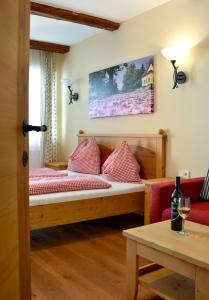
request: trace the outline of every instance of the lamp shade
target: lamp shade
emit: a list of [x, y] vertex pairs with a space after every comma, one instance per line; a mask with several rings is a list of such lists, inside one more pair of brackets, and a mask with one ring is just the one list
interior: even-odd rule
[[172, 60], [180, 60], [185, 57], [184, 56], [186, 52], [187, 49], [184, 47], [182, 47], [178, 46], [180, 47], [165, 48], [161, 50], [161, 52], [165, 58], [171, 61]]
[[73, 81], [71, 79], [65, 78], [60, 81], [66, 86], [72, 86]]

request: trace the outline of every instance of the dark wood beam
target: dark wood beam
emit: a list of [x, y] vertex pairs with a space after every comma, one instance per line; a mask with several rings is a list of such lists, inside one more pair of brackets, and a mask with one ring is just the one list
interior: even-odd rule
[[45, 42], [41, 41], [34, 40], [30, 40], [30, 49], [40, 50], [52, 52], [61, 53], [63, 54], [69, 52], [70, 50], [70, 46], [63, 45], [52, 43]]
[[115, 22], [101, 18], [88, 15], [87, 14], [79, 13], [69, 10], [59, 8], [33, 2], [31, 2], [31, 14], [46, 17], [55, 19], [59, 20], [68, 21], [89, 26], [107, 30], [112, 31], [116, 30], [120, 27], [120, 23]]

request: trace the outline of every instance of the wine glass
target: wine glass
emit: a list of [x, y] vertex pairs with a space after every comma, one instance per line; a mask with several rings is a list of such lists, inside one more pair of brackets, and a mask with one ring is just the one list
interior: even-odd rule
[[185, 231], [185, 220], [188, 216], [190, 212], [191, 209], [190, 204], [190, 197], [183, 197], [179, 200], [178, 207], [178, 212], [179, 214], [182, 218], [182, 230], [178, 232], [180, 233], [178, 234], [185, 235], [189, 235], [189, 232], [187, 231]]

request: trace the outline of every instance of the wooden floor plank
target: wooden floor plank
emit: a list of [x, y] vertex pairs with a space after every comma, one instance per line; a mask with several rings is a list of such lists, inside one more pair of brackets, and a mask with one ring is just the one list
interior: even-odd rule
[[[142, 225], [143, 219], [138, 215], [132, 215], [123, 216], [88, 222], [80, 223], [40, 230], [33, 231], [31, 235], [31, 246], [32, 290], [32, 299], [44, 300], [125, 300], [126, 274], [126, 255], [125, 250], [126, 244], [125, 239], [120, 232], [124, 229]], [[161, 299], [146, 289], [142, 287], [137, 300]], [[141, 261], [144, 265], [147, 261]]]

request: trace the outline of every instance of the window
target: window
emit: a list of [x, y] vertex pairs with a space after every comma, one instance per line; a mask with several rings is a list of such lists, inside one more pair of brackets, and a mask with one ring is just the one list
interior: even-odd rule
[[42, 167], [45, 162], [52, 162], [57, 160], [57, 123], [56, 100], [56, 76], [55, 59], [53, 54], [48, 52], [32, 50], [30, 53], [29, 78], [29, 124], [34, 125], [38, 125], [45, 124], [48, 129], [46, 133], [29, 132], [29, 163], [30, 167]]
[[[41, 74], [40, 51], [31, 51], [30, 54], [29, 77], [29, 124], [34, 125], [41, 125]], [[29, 132], [29, 163], [30, 167], [41, 167], [41, 134], [34, 132]]]

